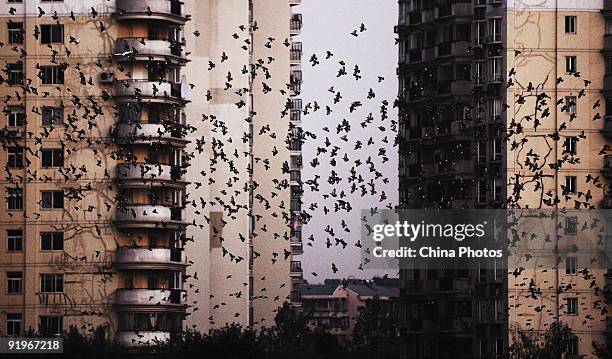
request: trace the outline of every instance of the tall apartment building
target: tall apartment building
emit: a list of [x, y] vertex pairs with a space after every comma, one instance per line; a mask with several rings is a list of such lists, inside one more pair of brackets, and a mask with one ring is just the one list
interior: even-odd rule
[[[6, 200], [5, 210], [0, 211], [0, 238], [2, 242], [0, 295], [0, 335], [20, 335], [30, 328], [52, 336], [74, 325], [83, 330], [107, 324], [119, 342], [133, 347], [154, 339], [166, 339], [189, 324], [202, 331], [229, 323], [268, 325], [274, 317], [274, 310], [290, 297], [291, 282], [290, 229], [291, 221], [290, 150], [286, 142], [290, 117], [281, 117], [289, 98], [278, 90], [290, 89], [290, 47], [282, 44], [291, 34], [291, 1], [226, 1], [120, 0], [57, 1], [17, 0], [0, 4], [2, 75], [1, 94], [4, 99], [0, 159], [3, 168], [2, 185]], [[262, 82], [275, 90], [266, 94]], [[268, 47], [268, 37], [278, 39]], [[287, 21], [277, 21], [282, 14]]]
[[[610, 208], [606, 179], [609, 159], [602, 149], [609, 139], [607, 91], [609, 66], [608, 35], [612, 4], [606, 1], [518, 1], [484, 0], [440, 1], [400, 0], [399, 22], [396, 31], [399, 35], [400, 139], [400, 203], [402, 208], [481, 208], [538, 208], [543, 209]], [[568, 323], [580, 340], [571, 345], [571, 352], [592, 357], [592, 343], [606, 340], [607, 307], [593, 303], [606, 298], [594, 287], [605, 288], [605, 269], [569, 253], [567, 249], [578, 242], [575, 220], [558, 219], [563, 231], [546, 232], [543, 228], [559, 228], [542, 226], [535, 233], [542, 239], [551, 234], [553, 242], [564, 243], [559, 255], [543, 254], [538, 268], [531, 262], [521, 276], [507, 275], [505, 268], [475, 268], [469, 271], [401, 270], [403, 285], [401, 295], [404, 345], [402, 358], [457, 357], [459, 352], [470, 358], [492, 357], [508, 347], [511, 333], [518, 328], [543, 332], [555, 319]], [[590, 266], [595, 286], [575, 275]], [[539, 288], [544, 291], [535, 298], [529, 298], [529, 288]], [[600, 183], [591, 181], [589, 176], [599, 177]], [[535, 117], [541, 123], [534, 127]], [[568, 288], [556, 293], [558, 287]]]

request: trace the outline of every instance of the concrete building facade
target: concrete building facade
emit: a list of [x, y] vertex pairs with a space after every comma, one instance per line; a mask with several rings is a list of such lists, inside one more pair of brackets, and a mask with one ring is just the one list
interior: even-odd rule
[[0, 239], [3, 244], [0, 260], [0, 335], [21, 335], [30, 328], [51, 335], [75, 326], [82, 330], [105, 324], [120, 342], [131, 347], [169, 336], [187, 326], [203, 331], [230, 323], [259, 326], [272, 324], [276, 309], [289, 299], [292, 286], [290, 149], [287, 143], [291, 105], [291, 35], [299, 31], [292, 26], [291, 7], [300, 1], [172, 1], [168, 0], [60, 1], [22, 0], [0, 4], [3, 70], [0, 91], [4, 99], [0, 156], [5, 207], [0, 212]]

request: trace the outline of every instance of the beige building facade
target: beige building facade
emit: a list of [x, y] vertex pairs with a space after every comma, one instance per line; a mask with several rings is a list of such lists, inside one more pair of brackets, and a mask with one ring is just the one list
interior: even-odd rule
[[[133, 347], [155, 339], [166, 339], [186, 326], [203, 331], [230, 323], [258, 326], [273, 322], [275, 309], [288, 299], [291, 291], [290, 156], [287, 138], [290, 117], [282, 115], [289, 97], [290, 71], [290, 32], [291, 6], [298, 2], [200, 1], [137, 0], [48, 2], [24, 0], [1, 4], [1, 46], [3, 111], [0, 159], [2, 166], [3, 207], [0, 211], [0, 276], [0, 335], [23, 335], [29, 328], [51, 335], [75, 326], [82, 330], [106, 324], [119, 342]], [[253, 66], [269, 56], [277, 60], [266, 65], [270, 80], [261, 71], [253, 78]], [[268, 37], [276, 38], [271, 48], [265, 47]], [[274, 90], [264, 94], [262, 80]]]

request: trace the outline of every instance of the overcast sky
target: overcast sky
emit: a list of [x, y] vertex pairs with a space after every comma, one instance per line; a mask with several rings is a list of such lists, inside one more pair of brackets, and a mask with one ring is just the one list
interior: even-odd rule
[[[303, 266], [305, 277], [310, 283], [322, 282], [326, 278], [339, 278], [353, 276], [360, 278], [368, 278], [381, 272], [359, 270], [360, 252], [355, 243], [360, 239], [359, 226], [360, 210], [374, 206], [381, 207], [389, 203], [396, 204], [398, 196], [397, 163], [397, 148], [392, 146], [394, 135], [391, 131], [391, 120], [397, 120], [397, 110], [389, 107], [389, 119], [381, 123], [380, 110], [382, 100], [387, 99], [391, 105], [397, 93], [397, 48], [395, 44], [393, 28], [397, 22], [398, 6], [396, 0], [303, 0], [302, 4], [294, 10], [303, 14], [304, 27], [298, 40], [302, 42], [304, 53], [302, 63], [303, 77], [302, 96], [304, 104], [315, 101], [323, 108], [302, 118], [302, 127], [318, 136], [317, 140], [310, 140], [305, 143], [303, 153], [305, 165], [302, 175], [304, 181], [319, 175], [320, 192], [314, 192], [305, 184], [304, 206], [307, 210], [311, 203], [318, 203], [319, 208], [312, 213], [314, 218], [303, 230], [304, 247]], [[390, 179], [388, 184], [383, 184], [380, 178], [376, 183], [377, 195], [362, 197], [357, 193], [351, 194], [348, 182], [349, 170], [357, 158], [365, 162], [367, 156], [372, 156], [378, 170]], [[341, 149], [338, 153], [336, 171], [343, 181], [333, 188], [327, 182], [331, 169], [329, 153], [319, 156], [321, 165], [313, 169], [308, 163], [316, 156], [316, 147], [324, 147], [326, 137]], [[334, 213], [334, 198], [323, 199], [323, 194], [327, 194], [334, 188], [345, 191], [353, 209], [350, 213], [342, 212]], [[342, 142], [334, 130], [343, 118], [351, 123], [349, 142]], [[334, 238], [323, 230], [328, 224], [334, 229], [336, 237], [344, 239], [348, 244], [345, 250], [335, 244]], [[373, 177], [365, 163], [355, 169], [367, 182]], [[338, 79], [337, 75], [341, 60], [345, 61], [348, 75]], [[344, 97], [338, 105], [333, 104], [334, 94], [328, 91], [331, 86]], [[364, 129], [359, 124], [372, 112], [375, 121]], [[362, 101], [363, 107], [349, 114], [349, 106], [354, 101]], [[378, 154], [380, 148], [386, 148], [389, 161], [383, 164]], [[355, 64], [359, 66], [363, 77], [358, 82], [352, 75]], [[355, 37], [349, 33], [359, 28], [362, 22], [368, 30]], [[314, 67], [308, 61], [312, 54], [316, 54], [321, 64]], [[362, 150], [354, 150], [355, 142], [358, 138], [365, 144]], [[341, 220], [345, 220], [351, 232], [347, 233], [342, 230]], [[371, 87], [377, 96], [369, 101], [367, 96]], [[327, 49], [335, 55], [330, 60], [324, 60]], [[335, 263], [339, 270], [336, 274], [332, 274], [331, 263]], [[388, 198], [381, 204], [379, 199], [383, 190]], [[334, 110], [328, 117], [325, 113], [326, 104]], [[332, 211], [324, 216], [322, 209], [325, 204]], [[366, 142], [372, 136], [375, 144], [367, 147]], [[332, 241], [332, 248], [326, 248], [327, 237]], [[349, 158], [348, 163], [340, 160], [346, 153]], [[376, 128], [382, 125], [387, 129], [384, 133]], [[314, 242], [307, 240], [311, 234], [316, 238]], [[390, 144], [381, 142], [386, 135]], [[323, 127], [329, 127], [330, 133], [324, 132]], [[315, 278], [310, 272], [315, 272], [319, 275]], [[386, 79], [379, 83], [378, 76]], [[391, 275], [396, 275], [397, 271], [392, 271]]]

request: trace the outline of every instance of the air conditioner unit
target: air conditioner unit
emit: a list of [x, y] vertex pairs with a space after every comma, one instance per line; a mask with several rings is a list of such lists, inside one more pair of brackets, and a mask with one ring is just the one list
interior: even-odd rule
[[101, 72], [99, 75], [99, 82], [102, 83], [112, 83], [114, 80], [114, 73], [112, 72]]

